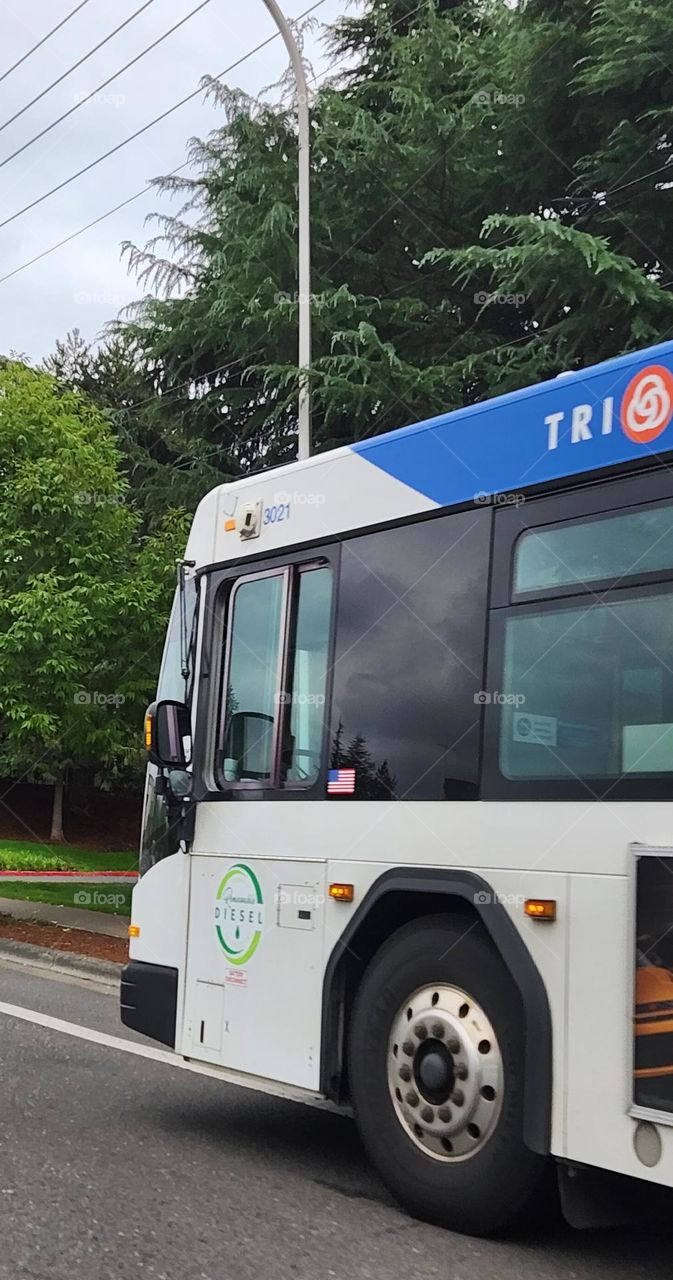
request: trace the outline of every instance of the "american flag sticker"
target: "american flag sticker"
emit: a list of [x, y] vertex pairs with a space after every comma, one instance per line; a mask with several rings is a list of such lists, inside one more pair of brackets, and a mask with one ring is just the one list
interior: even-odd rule
[[351, 795], [355, 793], [356, 775], [356, 770], [352, 768], [329, 769], [327, 777], [327, 795]]

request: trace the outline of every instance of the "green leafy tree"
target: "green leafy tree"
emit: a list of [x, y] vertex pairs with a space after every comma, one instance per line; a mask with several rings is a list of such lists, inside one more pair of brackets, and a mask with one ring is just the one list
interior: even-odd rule
[[61, 389], [53, 378], [13, 361], [0, 365], [0, 727], [0, 761], [4, 774], [54, 782], [52, 839], [63, 839], [63, 795], [68, 769], [76, 764], [112, 770], [127, 768], [138, 758], [140, 707], [152, 690], [163, 637], [173, 559], [168, 548], [184, 537], [184, 527], [166, 528], [145, 540], [138, 539], [138, 518], [128, 501], [128, 487], [120, 475], [118, 450], [104, 417], [84, 396]]

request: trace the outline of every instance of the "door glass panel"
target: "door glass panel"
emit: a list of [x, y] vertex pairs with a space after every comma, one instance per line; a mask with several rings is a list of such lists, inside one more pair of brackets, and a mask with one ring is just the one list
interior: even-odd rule
[[241, 582], [235, 590], [232, 605], [229, 636], [230, 646], [226, 693], [223, 774], [226, 781], [252, 780], [267, 782], [272, 774], [274, 733], [278, 709], [279, 672], [284, 576], [275, 575]]
[[286, 744], [287, 781], [312, 783], [319, 774], [322, 749], [332, 586], [330, 569], [322, 568], [301, 573], [299, 581], [292, 684], [289, 694], [290, 707], [289, 734]]

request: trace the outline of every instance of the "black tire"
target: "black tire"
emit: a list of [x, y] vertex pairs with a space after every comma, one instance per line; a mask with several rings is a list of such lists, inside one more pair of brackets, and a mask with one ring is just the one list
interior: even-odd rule
[[[467, 1234], [490, 1235], [511, 1224], [522, 1211], [542, 1179], [547, 1161], [527, 1148], [523, 1140], [523, 1074], [524, 1026], [520, 999], [504, 963], [479, 926], [448, 914], [419, 919], [400, 929], [384, 945], [369, 964], [357, 994], [349, 1034], [349, 1078], [357, 1123], [367, 1153], [393, 1195], [414, 1216]], [[395, 1015], [414, 992], [436, 984], [460, 988], [480, 1006], [495, 1032], [502, 1061], [502, 1094], [498, 1119], [483, 1146], [463, 1160], [437, 1159], [417, 1145], [406, 1130], [392, 1100], [388, 1080], [388, 1046]]]

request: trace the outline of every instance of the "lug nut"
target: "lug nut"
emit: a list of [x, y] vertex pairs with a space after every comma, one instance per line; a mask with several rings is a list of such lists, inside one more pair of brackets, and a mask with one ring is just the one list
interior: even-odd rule
[[413, 1041], [408, 1040], [403, 1043], [402, 1049], [405, 1055], [412, 1058], [415, 1052], [415, 1047]]
[[427, 1030], [423, 1023], [418, 1023], [414, 1028], [414, 1034], [418, 1039], [423, 1040], [427, 1037]]
[[455, 1071], [456, 1077], [461, 1080], [466, 1080], [468, 1076], [468, 1070], [466, 1064], [461, 1063], [456, 1066]]
[[409, 1106], [414, 1107], [418, 1106], [419, 1099], [417, 1094], [412, 1090], [411, 1090], [405, 1095], [405, 1099]]
[[439, 1039], [443, 1039], [445, 1034], [445, 1030], [444, 1026], [440, 1021], [432, 1025], [432, 1037]]
[[434, 1117], [434, 1113], [430, 1107], [424, 1107], [421, 1113], [421, 1117], [423, 1121], [429, 1124], [433, 1121]]
[[447, 1045], [450, 1053], [454, 1055], [459, 1053], [460, 1049], [460, 1043], [456, 1037], [451, 1037], [448, 1042]]
[[452, 1100], [455, 1105], [459, 1107], [463, 1105], [464, 1101], [464, 1095], [461, 1089], [456, 1089], [452, 1095]]
[[400, 1067], [399, 1074], [401, 1079], [405, 1082], [409, 1082], [412, 1077], [411, 1068], [405, 1064]]
[[439, 1110], [438, 1115], [439, 1119], [442, 1123], [446, 1124], [450, 1123], [452, 1117], [452, 1113], [449, 1107], [443, 1107]]

